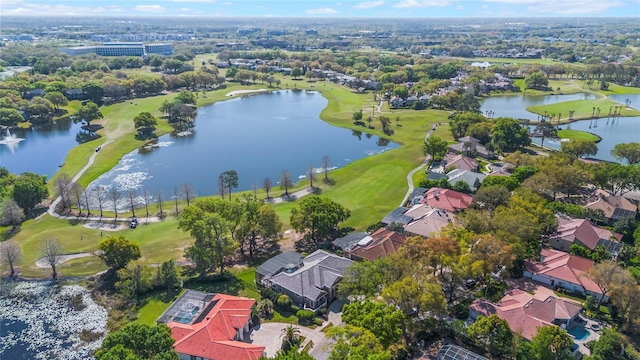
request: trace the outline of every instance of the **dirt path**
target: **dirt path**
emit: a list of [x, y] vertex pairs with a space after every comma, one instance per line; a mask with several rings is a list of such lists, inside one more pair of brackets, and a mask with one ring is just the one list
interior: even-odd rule
[[[56, 263], [58, 265], [62, 264], [68, 261], [73, 259], [86, 257], [93, 256], [93, 254], [91, 253], [78, 253], [76, 254], [67, 254], [61, 255], [58, 259]], [[36, 266], [39, 268], [48, 268], [51, 266], [50, 265], [45, 258], [41, 258], [36, 261]]]

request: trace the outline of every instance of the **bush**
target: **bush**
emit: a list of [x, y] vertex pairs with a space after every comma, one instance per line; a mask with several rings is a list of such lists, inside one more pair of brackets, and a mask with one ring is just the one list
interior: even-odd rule
[[298, 317], [299, 321], [299, 323], [304, 324], [308, 324], [312, 322], [315, 316], [314, 312], [310, 310], [298, 310], [296, 313], [296, 317]]
[[452, 312], [454, 316], [458, 319], [467, 319], [469, 316], [469, 310], [467, 305], [466, 307], [464, 303], [459, 303], [455, 305], [454, 305], [452, 309]]
[[301, 309], [298, 306], [294, 305], [291, 306], [291, 311], [295, 313], [296, 313]]
[[282, 295], [280, 295], [277, 299], [277, 303], [278, 307], [285, 310], [289, 310], [291, 308], [292, 302], [289, 296], [288, 296], [284, 294]]
[[279, 298], [280, 294], [268, 288], [260, 288], [260, 292], [261, 298], [270, 300], [274, 303], [277, 302], [278, 298]]
[[320, 326], [324, 323], [323, 319], [319, 318], [314, 318], [314, 324], [318, 326]]

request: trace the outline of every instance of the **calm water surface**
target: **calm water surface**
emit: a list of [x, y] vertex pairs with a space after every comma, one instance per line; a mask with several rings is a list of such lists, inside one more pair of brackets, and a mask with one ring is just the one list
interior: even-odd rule
[[519, 95], [499, 96], [491, 97], [481, 100], [481, 111], [486, 114], [487, 111], [494, 111], [493, 117], [509, 117], [519, 119], [537, 120], [539, 116], [526, 110], [527, 107], [532, 106], [551, 104], [561, 102], [579, 100], [595, 99], [595, 94], [579, 93], [578, 94], [560, 95], [528, 96]]
[[199, 109], [192, 135], [184, 136], [167, 135], [160, 137], [156, 148], [150, 151], [143, 149], [125, 155], [116, 167], [99, 177], [92, 185], [116, 186], [121, 191], [146, 187], [152, 194], [162, 189], [165, 198], [169, 198], [176, 188], [189, 181], [198, 195], [216, 194], [218, 175], [226, 170], [235, 170], [239, 177], [239, 190], [251, 189], [255, 181], [261, 189], [264, 177], [271, 177], [275, 188], [280, 173], [284, 170], [290, 171], [295, 180], [302, 178], [309, 166], [320, 168], [322, 156], [329, 155], [334, 167], [341, 167], [358, 159], [383, 152], [399, 146], [385, 140], [333, 126], [319, 119], [319, 114], [327, 106], [327, 101], [319, 92], [279, 91], [272, 93], [224, 101]]

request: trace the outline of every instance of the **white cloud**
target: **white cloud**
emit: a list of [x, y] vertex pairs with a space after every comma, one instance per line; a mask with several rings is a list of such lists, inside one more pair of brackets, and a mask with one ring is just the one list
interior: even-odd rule
[[446, 7], [452, 5], [456, 0], [402, 0], [397, 3], [394, 7], [399, 8], [409, 8], [430, 7]]
[[614, 1], [590, 0], [564, 0], [560, 1], [554, 0], [484, 0], [485, 2], [498, 4], [515, 5], [527, 5], [527, 13], [534, 13], [550, 15], [570, 15], [599, 14], [605, 12], [612, 8], [633, 4], [633, 2]]
[[156, 4], [157, 5], [139, 5], [134, 7], [134, 10], [142, 12], [149, 12], [154, 13], [165, 12], [166, 10], [165, 8], [161, 6]]
[[355, 5], [354, 8], [359, 9], [368, 9], [378, 7], [384, 5], [384, 1], [370, 1], [366, 2], [362, 2], [358, 4]]
[[336, 14], [339, 12], [335, 10], [330, 8], [317, 8], [315, 9], [310, 9], [305, 11], [305, 14]]
[[94, 15], [98, 14], [103, 15], [109, 15], [115, 13], [119, 13], [123, 12], [122, 7], [114, 5], [104, 6], [97, 6], [93, 7], [89, 6], [72, 6], [61, 4], [56, 4], [54, 5], [29, 3], [18, 0], [2, 0], [0, 7], [2, 14], [8, 16], [69, 16], [90, 15]]

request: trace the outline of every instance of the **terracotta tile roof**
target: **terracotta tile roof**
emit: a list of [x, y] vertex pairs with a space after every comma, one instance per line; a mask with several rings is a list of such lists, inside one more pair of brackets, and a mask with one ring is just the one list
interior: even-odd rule
[[251, 307], [255, 304], [255, 300], [251, 299], [221, 294], [217, 294], [211, 301], [214, 305], [206, 315], [200, 317], [193, 324], [184, 324], [176, 322], [171, 322], [167, 324], [171, 329], [171, 335], [175, 342], [174, 347], [178, 353], [201, 357], [214, 360], [236, 359], [241, 360], [257, 360], [263, 354], [265, 347], [233, 340], [237, 333], [249, 321], [251, 314]]
[[472, 197], [469, 195], [449, 189], [435, 188], [431, 188], [426, 194], [422, 202], [426, 202], [429, 205], [435, 208], [452, 212], [463, 210], [469, 207], [472, 201]]
[[577, 315], [582, 308], [580, 304], [540, 291], [532, 294], [516, 289], [509, 292], [497, 304], [491, 303], [483, 299], [477, 299], [471, 304], [470, 308], [480, 315], [488, 316], [495, 314], [508, 322], [511, 330], [520, 334], [527, 339], [531, 340], [536, 333], [538, 327], [543, 326], [554, 325], [553, 321], [566, 321], [571, 319]]
[[613, 238], [617, 239], [618, 241], [622, 239], [622, 235], [597, 226], [593, 224], [588, 220], [584, 219], [568, 219], [560, 217], [558, 219], [558, 227], [556, 233], [551, 236], [551, 239], [560, 238], [570, 242], [578, 240], [588, 248], [594, 250], [601, 240], [609, 241]]
[[404, 245], [406, 239], [405, 235], [396, 232], [387, 228], [381, 228], [369, 236], [372, 239], [365, 245], [358, 244], [351, 250], [351, 254], [356, 257], [372, 261], [396, 253], [398, 249]]
[[542, 261], [538, 262], [534, 262], [530, 260], [525, 262], [525, 269], [535, 275], [542, 274], [570, 283], [580, 285], [586, 290], [599, 294], [603, 294], [595, 282], [588, 277], [588, 272], [594, 265], [594, 261], [556, 250], [550, 249], [542, 249], [541, 254]]

